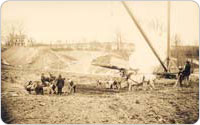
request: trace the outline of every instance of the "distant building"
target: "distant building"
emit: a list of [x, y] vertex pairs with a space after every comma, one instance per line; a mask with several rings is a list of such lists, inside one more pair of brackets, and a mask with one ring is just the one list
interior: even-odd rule
[[25, 40], [25, 35], [21, 34], [17, 35], [19, 34], [10, 34], [9, 37], [9, 39], [6, 44], [9, 46], [24, 46], [28, 43], [25, 42], [29, 42]]

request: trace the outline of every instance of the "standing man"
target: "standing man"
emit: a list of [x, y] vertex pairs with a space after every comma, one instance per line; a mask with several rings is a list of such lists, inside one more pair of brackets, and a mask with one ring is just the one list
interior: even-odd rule
[[65, 79], [61, 77], [63, 76], [59, 75], [59, 77], [58, 77], [56, 85], [58, 90], [57, 94], [61, 95], [62, 93], [62, 89], [64, 86], [64, 81]]
[[189, 78], [191, 71], [191, 66], [189, 61], [187, 60], [185, 65], [184, 68], [183, 72], [181, 73], [183, 73], [183, 77], [185, 77], [186, 83], [188, 86], [189, 84]]
[[183, 82], [185, 80], [187, 85], [189, 85], [189, 77], [191, 72], [190, 69], [191, 71], [191, 66], [189, 61], [187, 60], [185, 64], [184, 68], [179, 67], [178, 79], [177, 80], [174, 86], [175, 88], [178, 84], [179, 83], [180, 83], [180, 87], [184, 86], [183, 85], [182, 81]]
[[71, 80], [70, 79], [68, 80], [69, 84], [69, 93], [71, 94], [76, 92], [76, 87], [75, 83]]

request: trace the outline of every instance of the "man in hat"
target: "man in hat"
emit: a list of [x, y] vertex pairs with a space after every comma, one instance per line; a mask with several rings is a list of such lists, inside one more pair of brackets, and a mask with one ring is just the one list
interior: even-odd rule
[[57, 94], [61, 95], [62, 93], [62, 89], [64, 86], [64, 81], [65, 79], [61, 77], [63, 76], [59, 75], [59, 77], [58, 77], [56, 85], [58, 90]]
[[183, 80], [185, 80], [187, 85], [189, 85], [189, 78], [191, 71], [190, 73], [191, 67], [190, 62], [187, 60], [184, 67], [185, 68], [179, 67], [178, 79], [174, 86], [175, 88], [178, 84], [179, 83], [180, 83], [180, 87], [184, 86], [183, 85], [182, 81], [183, 83]]
[[186, 83], [188, 86], [189, 84], [189, 78], [191, 71], [191, 66], [189, 61], [187, 60], [185, 64], [184, 69], [182, 73], [183, 73], [183, 77], [185, 77]]

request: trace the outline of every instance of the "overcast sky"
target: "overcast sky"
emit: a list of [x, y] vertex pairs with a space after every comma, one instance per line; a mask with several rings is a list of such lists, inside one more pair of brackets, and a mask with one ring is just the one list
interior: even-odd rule
[[[100, 2], [96, 1], [93, 2], [89, 1], [83, 1], [85, 2], [77, 1], [74, 2], [70, 1], [47, 2], [37, 1], [33, 2], [29, 1], [8, 1], [3, 4], [2, 8], [2, 30], [5, 30], [7, 25], [15, 24], [17, 22], [22, 22], [24, 26], [26, 33], [29, 37], [33, 37], [37, 41], [41, 41], [46, 42], [60, 40], [66, 41], [67, 40], [96, 40], [104, 42], [109, 41], [113, 41], [117, 32], [121, 33], [124, 40], [131, 42], [142, 41], [143, 38], [134, 24], [126, 11], [122, 5], [121, 2], [117, 1], [113, 2], [107, 1]], [[148, 37], [153, 41], [159, 41], [166, 42], [166, 38], [167, 14], [167, 2], [163, 1], [159, 2], [145, 1], [129, 1], [127, 3], [133, 13], [139, 22], [142, 26]], [[172, 1], [171, 4], [171, 36], [177, 34], [184, 43], [185, 44], [192, 44], [196, 41], [199, 41], [199, 9], [196, 3], [191, 1]], [[156, 26], [160, 26], [157, 29]]]

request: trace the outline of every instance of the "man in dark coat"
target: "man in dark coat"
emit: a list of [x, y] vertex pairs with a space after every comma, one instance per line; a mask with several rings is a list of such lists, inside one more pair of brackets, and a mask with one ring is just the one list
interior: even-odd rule
[[187, 85], [189, 85], [189, 77], [191, 72], [190, 69], [191, 71], [191, 66], [189, 61], [186, 61], [186, 63], [184, 67], [184, 68], [179, 67], [181, 68], [179, 68], [178, 79], [174, 86], [175, 88], [178, 84], [179, 82], [180, 84], [181, 88], [183, 85], [182, 81], [183, 82], [185, 80]]
[[59, 77], [58, 77], [56, 85], [58, 90], [57, 94], [61, 94], [60, 95], [62, 94], [62, 89], [64, 86], [64, 81], [65, 79], [61, 77], [63, 76], [59, 75]]
[[187, 60], [184, 68], [183, 73], [185, 76], [189, 76], [191, 72], [190, 73], [191, 67], [189, 60], [188, 62]]
[[184, 67], [184, 69], [182, 73], [184, 78], [182, 78], [186, 80], [186, 84], [189, 85], [189, 78], [191, 71], [191, 66], [189, 61], [186, 61], [186, 63]]

